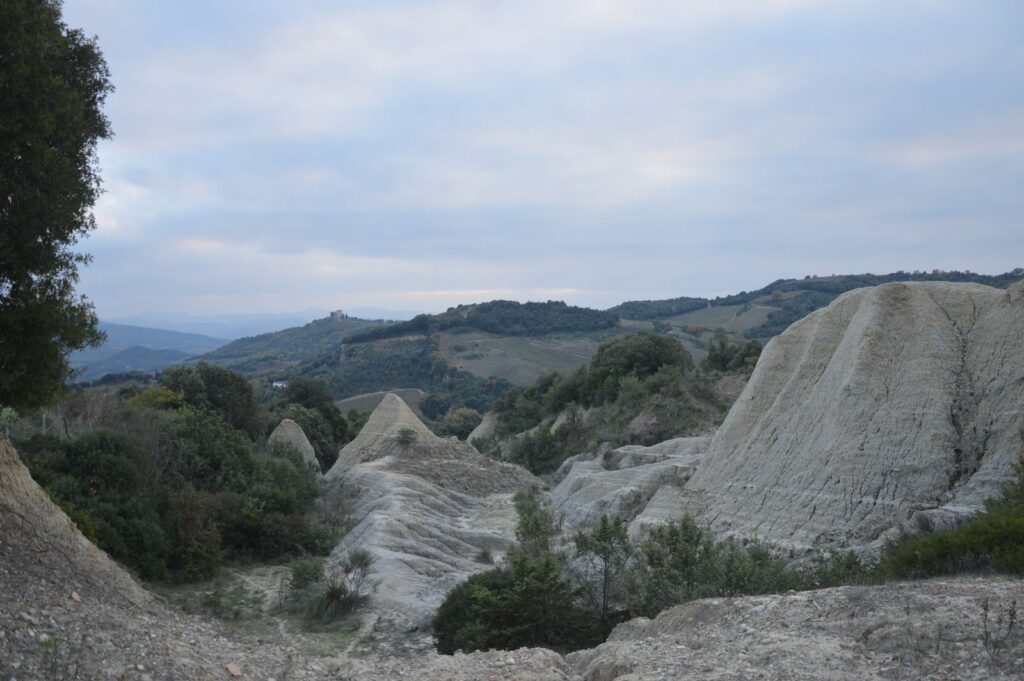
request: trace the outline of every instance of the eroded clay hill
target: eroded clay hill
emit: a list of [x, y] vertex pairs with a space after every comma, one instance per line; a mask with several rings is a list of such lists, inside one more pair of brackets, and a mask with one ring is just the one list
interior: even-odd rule
[[272, 444], [280, 444], [292, 447], [299, 452], [307, 466], [319, 477], [321, 473], [321, 468], [316, 456], [314, 448], [310, 442], [299, 424], [289, 418], [284, 418], [273, 431], [267, 440]]
[[814, 547], [879, 547], [895, 534], [944, 527], [980, 510], [985, 500], [997, 494], [1024, 453], [1024, 282], [1004, 291], [976, 284], [898, 283], [852, 291], [792, 326], [766, 346], [751, 379], [710, 444], [703, 460], [679, 496], [679, 510], [705, 519], [717, 532], [759, 538], [798, 550]]
[[681, 439], [651, 448], [642, 456], [614, 453], [576, 463], [552, 494], [552, 503], [571, 526], [586, 525], [602, 512], [615, 512], [628, 521], [635, 536], [646, 526], [689, 514], [708, 523], [717, 533], [761, 539], [799, 553], [812, 548], [879, 548], [898, 535], [948, 527], [982, 509], [985, 500], [998, 494], [1024, 453], [1024, 282], [1002, 290], [975, 284], [933, 283], [898, 283], [852, 291], [793, 325], [766, 346], [752, 377], [709, 444], [680, 449]]
[[374, 577], [378, 587], [372, 598], [372, 610], [381, 618], [377, 627], [406, 629], [425, 626], [448, 591], [472, 574], [491, 567], [480, 559], [483, 551], [498, 561], [514, 542], [515, 514], [511, 499], [516, 491], [540, 482], [520, 466], [497, 462], [480, 454], [471, 446], [457, 439], [436, 437], [396, 394], [388, 394], [372, 414], [358, 436], [341, 450], [338, 460], [325, 477], [327, 499], [351, 505], [356, 524], [332, 554], [328, 569], [336, 568], [351, 549], [365, 549], [375, 556]]

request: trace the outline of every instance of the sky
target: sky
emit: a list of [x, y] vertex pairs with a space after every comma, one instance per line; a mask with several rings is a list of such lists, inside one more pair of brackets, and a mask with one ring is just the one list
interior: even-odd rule
[[719, 295], [757, 288], [781, 277], [939, 268], [998, 273], [1024, 265], [1024, 7], [1020, 0], [821, 0], [533, 0], [318, 2], [65, 0], [64, 21], [98, 38], [116, 88], [105, 107], [116, 135], [98, 147], [105, 192], [95, 209], [98, 228], [78, 247], [94, 256], [79, 284], [103, 319], [154, 311], [217, 314], [365, 307], [428, 311], [489, 299], [558, 300], [600, 308], [631, 299]]

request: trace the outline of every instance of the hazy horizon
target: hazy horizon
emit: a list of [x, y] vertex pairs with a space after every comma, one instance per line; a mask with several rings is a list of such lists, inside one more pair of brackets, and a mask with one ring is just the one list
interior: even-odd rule
[[605, 309], [624, 300], [717, 295], [759, 288], [776, 279], [845, 273], [967, 269], [992, 275], [1019, 267], [1024, 249], [1024, 52], [1020, 38], [1024, 6], [1014, 2], [945, 3], [825, 2], [821, 0], [731, 0], [713, 3], [594, 1], [494, 3], [228, 2], [127, 5], [106, 0], [66, 0], [64, 21], [98, 37], [116, 87], [105, 108], [116, 135], [98, 149], [106, 192], [95, 209], [99, 227], [78, 249], [94, 255], [78, 286], [106, 320], [153, 312], [219, 315], [365, 307], [432, 312], [487, 299], [548, 300]]

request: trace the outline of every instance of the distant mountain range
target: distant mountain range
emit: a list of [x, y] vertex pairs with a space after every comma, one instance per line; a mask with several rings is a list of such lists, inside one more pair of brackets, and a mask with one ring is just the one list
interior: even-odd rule
[[[202, 315], [182, 313], [147, 313], [110, 318], [106, 321], [149, 328], [173, 330], [186, 333], [196, 333], [218, 338], [233, 340], [302, 326], [314, 320], [326, 317], [331, 313], [327, 309], [310, 308], [300, 311], [281, 313]], [[392, 310], [373, 307], [344, 309], [346, 316], [369, 320], [406, 320], [418, 315], [415, 311]]]
[[113, 323], [101, 321], [98, 326], [107, 336], [107, 341], [98, 347], [86, 349], [72, 353], [69, 359], [71, 367], [79, 371], [75, 380], [84, 381], [93, 380], [109, 373], [156, 370], [191, 357], [207, 353], [226, 344], [228, 340], [199, 334]]
[[208, 315], [198, 315], [183, 313], [146, 313], [113, 318], [109, 320], [117, 323], [157, 329], [166, 329], [186, 333], [192, 333], [231, 340], [303, 325], [314, 319], [328, 316], [329, 310], [309, 309], [301, 311], [286, 313]]

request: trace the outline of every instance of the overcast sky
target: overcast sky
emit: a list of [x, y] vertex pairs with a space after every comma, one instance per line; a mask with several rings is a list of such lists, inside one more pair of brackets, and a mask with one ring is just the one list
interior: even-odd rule
[[453, 304], [499, 298], [568, 301], [602, 308], [627, 299], [720, 294], [759, 287], [779, 277], [939, 268], [998, 273], [1024, 264], [1024, 1], [668, 0], [353, 2], [65, 0], [65, 21], [99, 38], [117, 89], [105, 107], [117, 135], [99, 148], [106, 193], [95, 210], [100, 227], [81, 246], [95, 257], [80, 285], [104, 318], [147, 311], [210, 313], [264, 312], [365, 306], [436, 311]]

